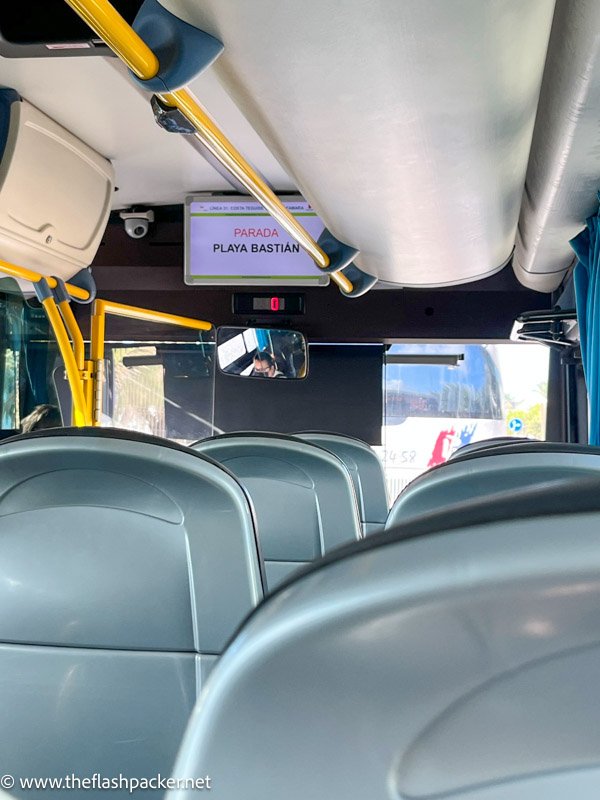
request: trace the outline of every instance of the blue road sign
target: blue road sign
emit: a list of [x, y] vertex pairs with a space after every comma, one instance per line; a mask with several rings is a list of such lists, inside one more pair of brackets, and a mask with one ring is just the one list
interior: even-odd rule
[[523, 421], [519, 418], [511, 418], [508, 424], [509, 430], [514, 433], [517, 433], [521, 431], [523, 427]]

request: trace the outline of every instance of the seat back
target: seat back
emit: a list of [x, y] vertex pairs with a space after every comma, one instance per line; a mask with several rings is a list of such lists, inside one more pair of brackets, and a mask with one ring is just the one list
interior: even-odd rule
[[385, 528], [391, 528], [409, 518], [491, 494], [498, 491], [513, 491], [565, 477], [584, 477], [597, 474], [600, 469], [600, 449], [586, 446], [539, 442], [523, 442], [495, 446], [489, 449], [476, 450], [454, 458], [424, 473], [411, 482], [399, 495], [391, 508]]
[[479, 440], [468, 443], [459, 447], [450, 455], [449, 460], [469, 454], [478, 451], [492, 449], [496, 447], [512, 444], [531, 443], [539, 441], [528, 437], [515, 437], [503, 436]]
[[[467, 505], [452, 514], [433, 515], [370, 538], [325, 561], [282, 589], [256, 610], [215, 669], [201, 703], [195, 709], [176, 764], [175, 779], [212, 775], [217, 800], [272, 798], [347, 800], [450, 797], [471, 800], [532, 800], [571, 797], [596, 799], [600, 775], [597, 729], [600, 688], [597, 678], [600, 659], [600, 549], [597, 542], [600, 519], [600, 478], [579, 481], [561, 481]], [[194, 800], [193, 790], [171, 792], [166, 800]], [[260, 730], [260, 750], [267, 760], [257, 759], [255, 736]]]
[[61, 777], [67, 775], [143, 776], [168, 775], [195, 698], [213, 664], [237, 626], [262, 596], [262, 581], [251, 508], [243, 489], [223, 467], [182, 447], [150, 437], [99, 430], [45, 430], [2, 442], [0, 449], [0, 754], [3, 771], [16, 776]]
[[334, 433], [314, 432], [302, 432], [295, 435], [299, 438], [318, 445], [337, 455], [347, 467], [352, 477], [357, 498], [363, 531], [365, 535], [377, 532], [385, 526], [388, 512], [388, 502], [385, 476], [382, 465], [376, 454], [367, 443], [355, 438]]
[[333, 548], [362, 537], [357, 503], [351, 476], [341, 460], [327, 450], [292, 437], [263, 433], [224, 434], [193, 444], [195, 450], [216, 460], [233, 472], [250, 494], [256, 512], [261, 551], [264, 559], [268, 588], [272, 589], [297, 568], [316, 559]]

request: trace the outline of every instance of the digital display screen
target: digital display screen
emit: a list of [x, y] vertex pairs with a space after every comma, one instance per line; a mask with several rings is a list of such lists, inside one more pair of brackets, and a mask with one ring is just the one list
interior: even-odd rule
[[253, 311], [268, 311], [270, 312], [285, 311], [286, 302], [284, 297], [253, 297]]
[[300, 293], [279, 293], [275, 294], [265, 293], [235, 293], [232, 297], [232, 310], [234, 314], [245, 315], [257, 314], [259, 316], [269, 316], [278, 315], [285, 316], [305, 314], [305, 295]]
[[[186, 284], [241, 285], [327, 285], [330, 277], [320, 269], [298, 243], [283, 230], [258, 202], [242, 197], [216, 197], [196, 196], [187, 198], [185, 226], [185, 280]], [[320, 236], [325, 225], [303, 198], [280, 198], [285, 206], [302, 224], [315, 240]], [[269, 306], [255, 307], [256, 311], [285, 311], [283, 307], [275, 309]], [[262, 302], [266, 298], [256, 298]]]

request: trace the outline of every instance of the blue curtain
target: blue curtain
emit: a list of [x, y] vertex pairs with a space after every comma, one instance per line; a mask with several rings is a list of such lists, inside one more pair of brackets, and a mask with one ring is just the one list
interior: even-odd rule
[[586, 228], [570, 242], [578, 258], [578, 263], [574, 272], [574, 279], [577, 313], [580, 333], [581, 351], [589, 402], [589, 444], [600, 445], [600, 230], [600, 208], [596, 215], [588, 218]]

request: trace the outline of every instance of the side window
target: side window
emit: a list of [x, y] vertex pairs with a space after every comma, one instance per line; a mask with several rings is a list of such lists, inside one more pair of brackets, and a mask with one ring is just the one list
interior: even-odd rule
[[500, 436], [528, 437], [541, 439], [545, 437], [549, 351], [543, 345], [478, 345], [457, 343], [440, 345], [393, 345], [387, 353], [384, 369], [384, 418], [381, 454], [384, 461], [390, 498], [394, 498], [407, 484], [423, 471], [444, 462], [458, 448], [473, 441]]
[[54, 374], [62, 370], [62, 363], [44, 311], [36, 301], [27, 301], [22, 295], [17, 285], [10, 279], [2, 279], [1, 283], [4, 290], [0, 292], [0, 383], [2, 390], [0, 405], [0, 430], [10, 432], [19, 431], [23, 419], [39, 406], [51, 407], [59, 418], [58, 409], [59, 405]]

